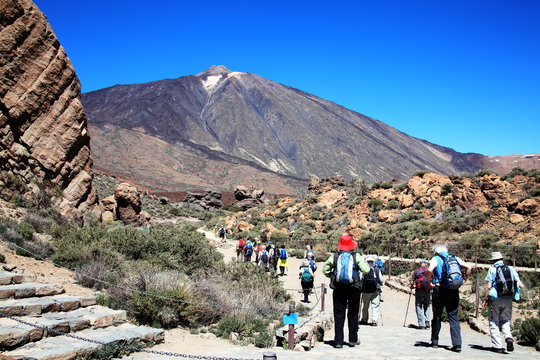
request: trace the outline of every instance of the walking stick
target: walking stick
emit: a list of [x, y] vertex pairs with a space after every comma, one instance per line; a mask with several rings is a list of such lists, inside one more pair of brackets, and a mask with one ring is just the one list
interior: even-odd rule
[[408, 311], [409, 307], [412, 294], [412, 288], [409, 294], [409, 297], [407, 305], [405, 317], [403, 325], [405, 328], [406, 324], [406, 321], [408, 313]]

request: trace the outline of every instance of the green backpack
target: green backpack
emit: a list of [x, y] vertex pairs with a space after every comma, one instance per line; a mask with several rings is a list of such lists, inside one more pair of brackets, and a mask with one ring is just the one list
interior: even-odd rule
[[310, 268], [308, 267], [304, 267], [304, 270], [301, 276], [301, 282], [312, 282], [313, 280], [313, 276], [310, 271]]

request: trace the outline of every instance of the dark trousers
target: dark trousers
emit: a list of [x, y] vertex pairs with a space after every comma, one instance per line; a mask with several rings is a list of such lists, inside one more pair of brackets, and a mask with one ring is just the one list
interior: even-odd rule
[[452, 290], [435, 287], [433, 290], [432, 300], [433, 312], [432, 328], [431, 339], [432, 343], [438, 344], [439, 334], [441, 327], [441, 321], [443, 310], [445, 309], [449, 319], [451, 339], [453, 346], [461, 346], [462, 344], [460, 325], [458, 318], [459, 294], [459, 290]]
[[[350, 285], [348, 286], [336, 287], [333, 292], [334, 321], [335, 323], [335, 345], [342, 345], [344, 340], [344, 328], [345, 318], [347, 317], [349, 333], [349, 342], [354, 343], [358, 341], [358, 324], [360, 300], [360, 290]], [[347, 316], [346, 315], [347, 307], [348, 309]]]
[[307, 302], [309, 301], [308, 298], [309, 294], [313, 288], [313, 281], [308, 281], [310, 282], [301, 282], [302, 290], [303, 290], [304, 300], [302, 301]]

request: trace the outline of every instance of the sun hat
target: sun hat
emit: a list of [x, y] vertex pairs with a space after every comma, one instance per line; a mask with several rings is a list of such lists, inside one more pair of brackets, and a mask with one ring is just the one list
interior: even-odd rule
[[344, 251], [348, 251], [353, 250], [357, 246], [356, 242], [354, 242], [351, 236], [346, 234], [343, 234], [340, 238], [338, 244], [338, 249]]
[[503, 258], [503, 254], [502, 256], [501, 252], [492, 252], [491, 255], [490, 261], [498, 260], [502, 260]]
[[429, 263], [429, 261], [425, 259], [419, 259], [418, 262], [418, 264], [427, 263]]
[[368, 262], [374, 262], [376, 259], [377, 258], [376, 255], [367, 255], [366, 260]]

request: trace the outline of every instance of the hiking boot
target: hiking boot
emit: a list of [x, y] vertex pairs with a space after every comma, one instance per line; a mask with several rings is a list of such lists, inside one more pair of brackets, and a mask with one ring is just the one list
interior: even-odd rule
[[368, 325], [368, 322], [366, 321], [361, 320], [360, 322], [359, 320], [359, 325]]
[[423, 330], [427, 327], [424, 326], [418, 326], [417, 329]]
[[350, 342], [348, 343], [349, 347], [354, 347], [358, 345], [360, 345], [360, 340], [358, 340], [354, 342]]
[[450, 349], [451, 351], [459, 353], [461, 352], [461, 346], [452, 346]]
[[337, 344], [334, 346], [336, 349], [340, 349], [343, 348], [343, 345], [341, 344]]
[[514, 351], [514, 347], [513, 340], [512, 338], [507, 338], [505, 339], [506, 343], [506, 348], [508, 352], [510, 352]]
[[431, 347], [434, 348], [438, 348], [438, 342], [434, 341], [431, 342]]
[[430, 325], [428, 324], [426, 324], [425, 328], [428, 329], [430, 329]]

